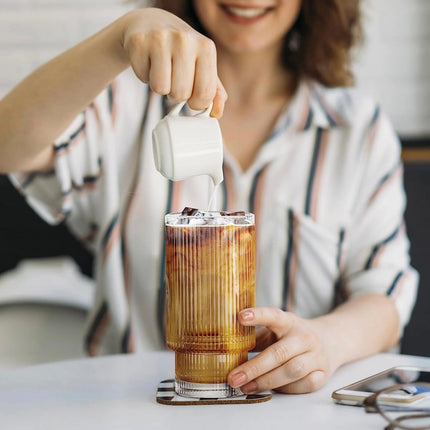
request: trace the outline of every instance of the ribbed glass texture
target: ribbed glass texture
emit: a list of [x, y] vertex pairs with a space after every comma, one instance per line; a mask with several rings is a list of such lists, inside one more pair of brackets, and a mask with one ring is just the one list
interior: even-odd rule
[[[195, 384], [214, 384], [214, 388], [220, 384], [226, 384], [226, 379], [229, 372], [247, 359], [248, 351], [255, 346], [255, 328], [241, 326], [237, 320], [237, 315], [240, 310], [255, 306], [255, 228], [253, 214], [248, 214], [242, 217], [226, 217], [226, 225], [206, 224], [169, 224], [172, 220], [166, 217], [166, 295], [167, 317], [167, 343], [169, 348], [175, 351], [175, 374], [177, 385], [182, 387]], [[194, 395], [186, 392], [181, 394]]]

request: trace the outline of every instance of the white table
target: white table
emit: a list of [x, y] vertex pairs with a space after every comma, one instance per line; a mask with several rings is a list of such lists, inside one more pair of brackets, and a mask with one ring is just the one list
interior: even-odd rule
[[126, 429], [131, 430], [176, 429], [260, 429], [275, 428], [320, 430], [329, 429], [353, 429], [383, 430], [384, 420], [377, 415], [367, 414], [359, 407], [335, 405], [330, 396], [333, 390], [361, 378], [399, 364], [430, 366], [430, 358], [388, 354], [381, 354], [347, 365], [337, 371], [325, 387], [314, 393], [303, 395], [290, 395], [274, 394], [272, 400], [260, 404], [228, 405], [169, 406], [156, 403], [155, 395], [158, 382], [173, 375], [174, 359], [173, 353], [168, 351], [136, 355], [123, 355], [32, 366], [0, 373], [0, 429], [11, 430], [87, 429], [96, 430]]

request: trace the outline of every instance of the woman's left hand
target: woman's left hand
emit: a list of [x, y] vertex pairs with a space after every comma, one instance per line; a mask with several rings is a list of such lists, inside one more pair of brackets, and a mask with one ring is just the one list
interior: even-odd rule
[[240, 324], [248, 326], [265, 326], [257, 331], [257, 340], [255, 350], [262, 352], [230, 372], [227, 382], [233, 387], [240, 387], [244, 393], [259, 392], [272, 389], [285, 393], [304, 393], [314, 391], [322, 387], [337, 367], [324, 344], [321, 334], [321, 327], [317, 320], [309, 320], [300, 318], [290, 312], [285, 312], [277, 308], [263, 307], [242, 310], [238, 316]]

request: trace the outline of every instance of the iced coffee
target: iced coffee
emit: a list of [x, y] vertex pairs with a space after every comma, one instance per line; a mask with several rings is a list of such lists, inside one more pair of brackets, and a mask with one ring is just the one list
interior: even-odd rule
[[190, 397], [225, 397], [240, 394], [240, 390], [231, 388], [226, 382], [228, 373], [248, 358], [248, 351], [255, 346], [255, 332], [253, 327], [244, 327], [239, 324], [237, 317], [239, 310], [255, 306], [255, 227], [253, 214], [241, 212], [230, 213], [222, 212], [202, 212], [187, 208], [181, 213], [166, 215], [166, 279], [167, 343], [169, 348], [175, 351], [175, 389], [178, 394]]

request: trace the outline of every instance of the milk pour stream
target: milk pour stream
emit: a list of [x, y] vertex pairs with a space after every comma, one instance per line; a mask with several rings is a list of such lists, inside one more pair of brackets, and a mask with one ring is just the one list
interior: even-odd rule
[[190, 116], [180, 115], [185, 102], [178, 105], [156, 125], [152, 133], [153, 152], [155, 167], [165, 177], [173, 181], [179, 181], [193, 176], [208, 175], [211, 179], [208, 196], [208, 211], [213, 204], [218, 186], [223, 180], [223, 144], [221, 132], [218, 120], [210, 116], [212, 105], [200, 113]]
[[210, 182], [209, 187], [209, 198], [207, 207], [207, 211], [211, 211], [216, 210], [213, 206], [215, 202], [215, 197], [220, 184], [213, 184], [213, 186]]

